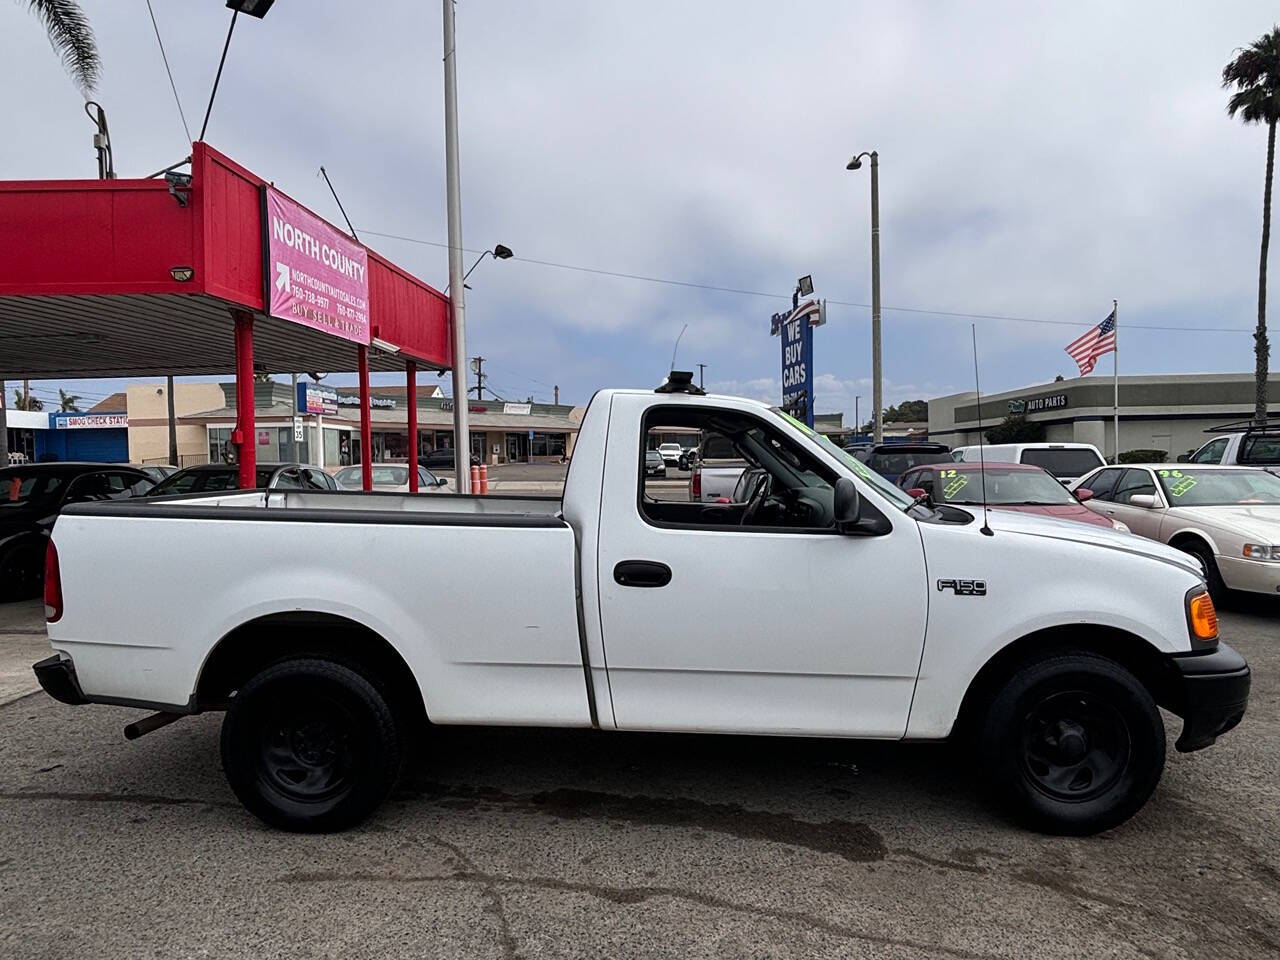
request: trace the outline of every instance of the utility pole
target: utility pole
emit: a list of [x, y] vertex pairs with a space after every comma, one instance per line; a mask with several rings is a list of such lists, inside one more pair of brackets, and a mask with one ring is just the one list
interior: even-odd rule
[[166, 385], [168, 430], [169, 463], [176, 467], [181, 467], [178, 457], [175, 410], [174, 387], [174, 379], [172, 375], [168, 375]]
[[697, 364], [699, 371], [699, 388], [704, 390], [704, 370], [707, 365], [703, 363], [699, 363]]
[[478, 356], [473, 359], [473, 371], [476, 375], [477, 385], [474, 389], [476, 390], [478, 400], [483, 401], [484, 380], [483, 367], [484, 357]]
[[872, 350], [873, 372], [874, 442], [878, 444], [883, 441], [881, 316], [879, 200], [878, 181], [878, 152], [872, 151], [870, 156], [871, 202], [872, 309]]
[[7, 388], [4, 380], [0, 378], [0, 468], [8, 467], [8, 455], [9, 451], [8, 442], [7, 413], [5, 392]]
[[[554, 404], [559, 406], [559, 386], [555, 385], [553, 388], [554, 394]], [[0, 403], [0, 407], [2, 407], [2, 403]]]
[[855, 395], [855, 419], [854, 430], [855, 434], [861, 434], [862, 424], [860, 420], [859, 409], [860, 395]]
[[455, 488], [458, 493], [470, 495], [470, 443], [468, 405], [468, 390], [466, 385], [465, 288], [463, 276], [461, 214], [457, 112], [456, 48], [455, 41], [454, 0], [442, 0], [443, 16], [443, 46], [445, 113], [445, 130], [450, 310], [452, 325], [452, 381], [454, 405]]
[[299, 454], [296, 427], [299, 414], [298, 403], [298, 375], [295, 371], [291, 376], [291, 401], [290, 446], [293, 462], [302, 462]]

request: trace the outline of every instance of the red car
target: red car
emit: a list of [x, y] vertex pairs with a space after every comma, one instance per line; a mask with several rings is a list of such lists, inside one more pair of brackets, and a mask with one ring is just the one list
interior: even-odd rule
[[[1088, 491], [1069, 492], [1058, 480], [1039, 466], [1026, 464], [988, 463], [986, 467], [986, 495], [988, 506], [993, 509], [1035, 513], [1129, 532], [1124, 525], [1090, 511], [1081, 501], [1089, 499]], [[898, 485], [914, 497], [925, 495], [935, 504], [981, 506], [983, 497], [981, 466], [979, 462], [922, 465], [908, 470], [899, 477]]]

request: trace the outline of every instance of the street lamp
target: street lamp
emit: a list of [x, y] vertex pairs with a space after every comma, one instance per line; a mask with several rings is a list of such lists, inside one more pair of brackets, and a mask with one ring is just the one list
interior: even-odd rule
[[883, 439], [882, 416], [881, 320], [879, 226], [878, 167], [878, 152], [872, 151], [855, 155], [846, 166], [846, 170], [857, 170], [861, 168], [863, 157], [869, 157], [871, 176], [871, 247], [872, 269], [872, 312], [873, 440], [879, 444]]
[[[483, 252], [465, 273], [462, 278], [464, 285], [467, 278], [486, 257], [504, 260], [512, 258], [514, 255], [511, 249], [501, 244], [497, 244], [493, 250]], [[448, 287], [445, 288], [447, 293]]]

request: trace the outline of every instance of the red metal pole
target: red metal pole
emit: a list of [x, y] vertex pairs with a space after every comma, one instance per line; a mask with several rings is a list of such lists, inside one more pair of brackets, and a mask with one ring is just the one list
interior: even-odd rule
[[367, 492], [372, 490], [372, 451], [368, 347], [362, 344], [358, 348], [359, 392], [360, 397], [362, 489]]
[[410, 493], [419, 493], [418, 462], [419, 455], [416, 380], [417, 367], [415, 361], [409, 360], [406, 364], [406, 374], [407, 378], [406, 397], [408, 412], [408, 424], [407, 428], [409, 447], [409, 476], [408, 480]]
[[237, 422], [233, 443], [237, 446], [237, 461], [239, 469], [239, 487], [246, 490], [256, 488], [256, 442], [254, 398], [253, 314], [243, 311], [232, 311], [235, 335]]

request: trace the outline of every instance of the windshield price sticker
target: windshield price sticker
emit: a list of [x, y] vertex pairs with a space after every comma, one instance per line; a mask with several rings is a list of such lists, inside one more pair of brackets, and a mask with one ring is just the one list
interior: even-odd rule
[[1161, 469], [1156, 472], [1164, 480], [1174, 479], [1174, 482], [1165, 484], [1171, 496], [1180, 498], [1193, 488], [1198, 482], [1194, 476], [1183, 474], [1181, 470], [1175, 469]]
[[942, 476], [946, 477], [951, 474], [951, 478], [943, 490], [944, 498], [949, 500], [954, 498], [958, 494], [966, 487], [970, 479], [967, 474], [959, 474], [958, 471], [952, 470], [948, 471], [942, 471]]

